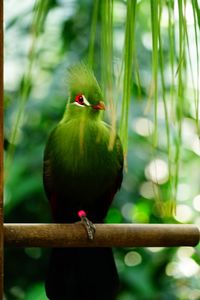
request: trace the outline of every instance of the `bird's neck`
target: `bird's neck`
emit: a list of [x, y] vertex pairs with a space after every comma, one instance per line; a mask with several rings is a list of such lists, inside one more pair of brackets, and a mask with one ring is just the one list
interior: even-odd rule
[[102, 120], [102, 116], [101, 112], [92, 108], [88, 107], [80, 107], [70, 104], [72, 105], [67, 105], [64, 115], [61, 122], [64, 123], [69, 121], [70, 120], [84, 120], [90, 122], [98, 122]]

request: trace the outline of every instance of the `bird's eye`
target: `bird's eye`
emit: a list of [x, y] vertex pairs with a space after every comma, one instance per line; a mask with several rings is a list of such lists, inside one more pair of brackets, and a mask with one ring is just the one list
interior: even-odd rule
[[84, 99], [82, 95], [77, 95], [75, 98], [75, 100], [78, 104], [83, 105], [84, 105]]

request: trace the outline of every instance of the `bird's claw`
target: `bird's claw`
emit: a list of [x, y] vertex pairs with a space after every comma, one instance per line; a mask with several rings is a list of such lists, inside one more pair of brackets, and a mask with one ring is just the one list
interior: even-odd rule
[[92, 240], [94, 239], [94, 237], [96, 229], [95, 225], [85, 216], [82, 216], [81, 218], [81, 222], [84, 226], [87, 232], [88, 236], [89, 239]]

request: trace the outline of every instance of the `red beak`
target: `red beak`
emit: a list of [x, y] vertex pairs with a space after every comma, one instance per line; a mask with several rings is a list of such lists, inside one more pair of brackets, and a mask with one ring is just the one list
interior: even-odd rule
[[92, 105], [92, 108], [98, 110], [105, 110], [105, 106], [104, 102], [100, 101], [98, 104], [94, 105]]

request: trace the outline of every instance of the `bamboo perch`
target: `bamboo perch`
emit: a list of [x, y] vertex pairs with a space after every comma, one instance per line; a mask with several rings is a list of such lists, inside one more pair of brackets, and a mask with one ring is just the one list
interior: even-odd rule
[[4, 224], [4, 240], [6, 246], [23, 247], [156, 247], [161, 246], [165, 247], [182, 246], [195, 246], [199, 243], [200, 237], [200, 232], [198, 227], [194, 225], [166, 224], [96, 224], [96, 230], [95, 237], [93, 241], [88, 240], [85, 228], [81, 223], [77, 223], [73, 224]]

